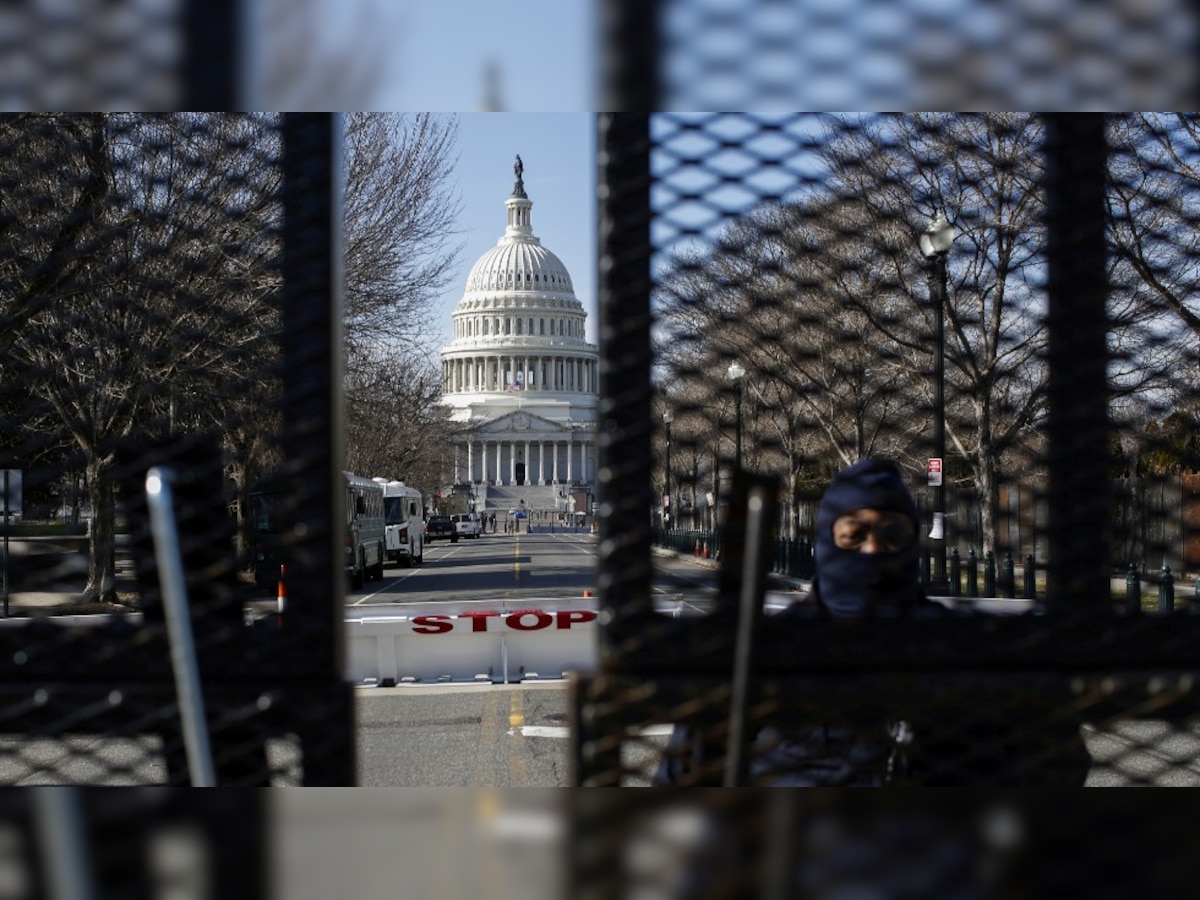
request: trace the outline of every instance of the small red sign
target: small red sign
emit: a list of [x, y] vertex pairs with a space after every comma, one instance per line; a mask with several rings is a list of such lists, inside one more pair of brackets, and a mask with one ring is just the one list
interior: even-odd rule
[[927, 470], [928, 484], [931, 486], [940, 486], [942, 483], [943, 461], [941, 458], [929, 458], [927, 462]]

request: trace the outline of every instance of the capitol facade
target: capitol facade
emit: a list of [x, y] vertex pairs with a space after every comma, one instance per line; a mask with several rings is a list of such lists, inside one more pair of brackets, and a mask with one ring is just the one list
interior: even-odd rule
[[598, 348], [585, 339], [586, 313], [574, 293], [571, 278], [562, 262], [534, 235], [531, 222], [532, 202], [525, 193], [522, 162], [518, 155], [514, 168], [515, 185], [505, 203], [507, 226], [497, 245], [481, 256], [470, 270], [463, 294], [453, 313], [454, 337], [442, 350], [443, 402], [460, 428], [453, 455], [454, 482], [473, 486], [480, 510], [520, 504], [529, 509], [564, 509], [563, 499], [589, 493], [596, 474], [596, 430], [598, 399]]

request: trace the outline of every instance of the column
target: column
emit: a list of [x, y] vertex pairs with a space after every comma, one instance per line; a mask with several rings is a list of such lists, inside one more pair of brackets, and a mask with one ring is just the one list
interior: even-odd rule
[[516, 441], [513, 442], [509, 442], [510, 454], [509, 484], [516, 484]]
[[569, 484], [573, 479], [572, 475], [573, 439], [571, 434], [568, 434], [567, 449], [567, 480]]
[[545, 441], [539, 441], [539, 483], [545, 485], [549, 483], [547, 476], [545, 465]]
[[552, 451], [552, 462], [553, 482], [557, 483], [559, 479], [558, 474], [558, 455], [559, 441], [551, 441]]
[[456, 441], [453, 446], [453, 482], [456, 484], [461, 483], [461, 473], [459, 465], [459, 457], [460, 445]]
[[527, 485], [534, 484], [531, 448], [531, 442], [527, 440], [525, 443], [525, 480]]
[[473, 440], [468, 437], [467, 444], [467, 451], [468, 483], [474, 483], [476, 480], [474, 473], [473, 456]]
[[495, 481], [497, 485], [502, 484], [502, 442], [498, 440], [496, 443], [496, 472]]

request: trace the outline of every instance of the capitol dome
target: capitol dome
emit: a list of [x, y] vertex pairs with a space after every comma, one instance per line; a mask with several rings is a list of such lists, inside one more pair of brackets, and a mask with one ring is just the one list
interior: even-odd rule
[[[482, 254], [469, 271], [462, 296], [453, 311], [454, 337], [442, 350], [443, 404], [449, 408], [451, 419], [462, 426], [462, 438], [455, 448], [455, 482], [492, 486], [487, 498], [500, 500], [499, 488], [590, 484], [596, 475], [595, 432], [598, 403], [598, 348], [585, 340], [586, 312], [574, 293], [572, 280], [564, 264], [533, 232], [531, 221], [532, 202], [525, 192], [522, 161], [518, 155], [514, 168], [515, 184], [505, 203], [507, 224], [496, 246]], [[542, 498], [527, 491], [519, 498], [540, 506]]]
[[497, 246], [480, 257], [469, 273], [466, 284], [466, 296], [482, 292], [523, 290], [546, 291], [564, 294], [574, 298], [570, 275], [558, 257], [541, 245], [540, 240], [531, 234], [505, 234]]

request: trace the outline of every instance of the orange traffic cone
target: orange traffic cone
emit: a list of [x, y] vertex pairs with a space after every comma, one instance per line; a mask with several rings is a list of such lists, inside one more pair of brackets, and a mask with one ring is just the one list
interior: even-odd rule
[[705, 542], [703, 546], [703, 558], [708, 559], [710, 554], [709, 549], [707, 542]]
[[698, 538], [696, 541], [694, 555], [698, 558], [700, 557], [702, 552], [701, 546], [701, 542]]
[[285, 579], [286, 569], [285, 565], [281, 564], [280, 569], [280, 577], [278, 582], [277, 597], [277, 621], [279, 626], [282, 627], [283, 621], [283, 615], [286, 603]]

